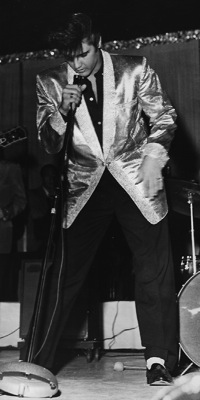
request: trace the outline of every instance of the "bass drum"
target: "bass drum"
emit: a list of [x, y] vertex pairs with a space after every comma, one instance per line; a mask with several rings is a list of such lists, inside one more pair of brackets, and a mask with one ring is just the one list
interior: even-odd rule
[[200, 270], [190, 278], [181, 289], [178, 295], [179, 315], [179, 337], [180, 345], [182, 349], [188, 358], [195, 364], [200, 368]]

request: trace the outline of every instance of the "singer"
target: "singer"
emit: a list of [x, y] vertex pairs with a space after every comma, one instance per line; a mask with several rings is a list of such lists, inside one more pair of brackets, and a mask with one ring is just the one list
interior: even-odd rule
[[[50, 36], [57, 48], [64, 50], [66, 60], [62, 65], [40, 73], [37, 77], [37, 122], [39, 138], [47, 153], [58, 153], [62, 150], [70, 115], [70, 109], [74, 111], [74, 122], [71, 146], [65, 158], [68, 167], [64, 169], [64, 179], [67, 183], [62, 215], [61, 237], [58, 241], [55, 260], [49, 273], [45, 296], [45, 310], [41, 325], [37, 348], [33, 362], [54, 371], [56, 349], [73, 305], [91, 266], [99, 245], [114, 215], [120, 223], [134, 258], [136, 308], [142, 343], [145, 349], [147, 383], [151, 385], [159, 384], [168, 386], [172, 381], [173, 371], [176, 365], [178, 348], [177, 331], [176, 298], [173, 266], [167, 218], [168, 209], [163, 179], [163, 169], [169, 158], [168, 152], [176, 127], [176, 113], [160, 83], [159, 77], [151, 67], [145, 57], [139, 56], [113, 55], [101, 49], [101, 35], [87, 15], [79, 13], [69, 16], [64, 30]], [[77, 84], [74, 78], [77, 74], [82, 80]]]

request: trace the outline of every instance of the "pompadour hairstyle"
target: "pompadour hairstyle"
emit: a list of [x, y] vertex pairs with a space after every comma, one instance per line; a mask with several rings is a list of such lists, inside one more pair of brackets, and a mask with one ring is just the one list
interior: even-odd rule
[[96, 31], [93, 25], [91, 18], [87, 15], [83, 13], [75, 13], [69, 15], [65, 23], [64, 28], [60, 30], [49, 35], [49, 42], [64, 53], [66, 57], [72, 57], [78, 52], [82, 50], [82, 44], [83, 40], [87, 40], [88, 44], [93, 44], [97, 49], [100, 39], [100, 33]]

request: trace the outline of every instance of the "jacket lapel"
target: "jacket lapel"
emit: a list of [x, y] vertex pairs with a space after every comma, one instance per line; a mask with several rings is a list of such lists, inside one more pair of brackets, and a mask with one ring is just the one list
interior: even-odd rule
[[104, 94], [103, 103], [103, 146], [104, 156], [106, 160], [112, 144], [114, 140], [115, 132], [115, 85], [113, 65], [110, 54], [102, 51], [104, 63], [104, 83], [103, 90]]

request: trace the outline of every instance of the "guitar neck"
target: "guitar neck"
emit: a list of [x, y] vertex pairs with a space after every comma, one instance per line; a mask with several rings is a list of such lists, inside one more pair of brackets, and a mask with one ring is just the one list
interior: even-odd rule
[[19, 126], [17, 127], [12, 129], [8, 131], [0, 133], [0, 146], [4, 148], [8, 146], [10, 146], [17, 142], [26, 140], [27, 138], [27, 132], [25, 128]]

